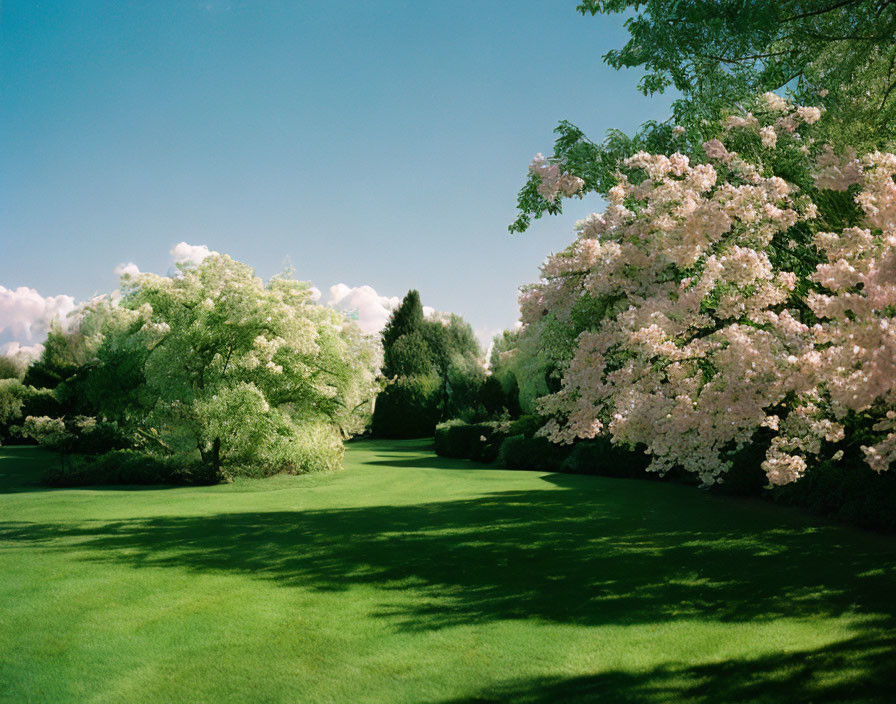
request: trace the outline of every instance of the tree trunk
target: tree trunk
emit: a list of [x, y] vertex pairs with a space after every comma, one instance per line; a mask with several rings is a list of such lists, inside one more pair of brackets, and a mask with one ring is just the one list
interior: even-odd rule
[[226, 479], [223, 473], [221, 463], [220, 450], [221, 442], [219, 437], [214, 439], [211, 452], [211, 462], [215, 471], [215, 475], [219, 481], [225, 481]]

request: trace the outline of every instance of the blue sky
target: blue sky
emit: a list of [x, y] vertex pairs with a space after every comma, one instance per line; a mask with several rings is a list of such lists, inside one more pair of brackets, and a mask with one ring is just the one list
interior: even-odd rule
[[[621, 19], [581, 17], [573, 0], [409, 2], [127, 2], [28, 2], [4, 0], [0, 14], [0, 286], [35, 288], [41, 296], [69, 295], [78, 300], [117, 288], [116, 265], [134, 261], [142, 270], [164, 273], [170, 265], [169, 250], [179, 242], [207, 246], [253, 265], [263, 278], [278, 272], [288, 257], [298, 274], [325, 291], [332, 285], [369, 286], [388, 298], [418, 287], [426, 305], [464, 315], [480, 332], [512, 326], [517, 316], [516, 288], [536, 278], [540, 261], [572, 240], [572, 223], [600, 206], [598, 199], [570, 202], [566, 215], [537, 222], [526, 234], [510, 236], [506, 229], [515, 212], [515, 198], [533, 154], [551, 150], [552, 129], [566, 118], [596, 138], [612, 127], [630, 131], [646, 120], [667, 117], [670, 97], [645, 98], [636, 91], [638, 73], [612, 71], [600, 61], [606, 51], [625, 43]], [[7, 324], [0, 341], [16, 338]]]

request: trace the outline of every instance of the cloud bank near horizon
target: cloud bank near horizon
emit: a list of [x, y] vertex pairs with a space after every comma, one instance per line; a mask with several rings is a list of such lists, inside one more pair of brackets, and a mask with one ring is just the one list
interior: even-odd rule
[[[43, 342], [55, 320], [64, 327], [73, 324], [74, 319], [71, 315], [80, 305], [69, 295], [43, 296], [35, 289], [22, 287], [13, 290], [0, 286], [0, 354], [36, 357], [43, 351]], [[364, 333], [374, 335], [382, 330], [392, 313], [401, 304], [400, 296], [383, 296], [369, 285], [351, 286], [341, 282], [328, 287], [326, 294], [316, 287], [311, 287], [312, 299], [339, 311], [355, 321]], [[198, 265], [207, 257], [218, 253], [203, 245], [193, 245], [180, 241], [169, 250], [171, 261], [168, 275], [177, 275], [177, 264]], [[143, 273], [135, 262], [122, 262], [114, 270], [119, 277], [126, 275], [135, 276]], [[493, 335], [500, 331], [477, 328], [476, 334], [485, 350], [488, 346]], [[429, 319], [445, 315], [425, 305], [424, 313]]]

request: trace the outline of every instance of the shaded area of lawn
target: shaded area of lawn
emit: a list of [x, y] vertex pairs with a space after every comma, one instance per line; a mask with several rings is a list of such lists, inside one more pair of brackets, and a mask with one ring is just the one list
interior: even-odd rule
[[[693, 664], [682, 640], [658, 641], [662, 662], [580, 676], [519, 677], [513, 672], [500, 673], [502, 684], [485, 686], [478, 694], [443, 701], [509, 701], [535, 704], [560, 701], [685, 702], [892, 701], [891, 686], [896, 680], [896, 541], [813, 522], [800, 515], [764, 503], [718, 498], [681, 486], [577, 476], [526, 474], [527, 489], [488, 490], [457, 498], [406, 496], [404, 481], [450, 476], [450, 488], [492, 472], [445, 473], [440, 470], [472, 470], [469, 462], [431, 457], [422, 443], [360, 443], [349, 446], [355, 463], [346, 477], [362, 483], [391, 471], [379, 505], [345, 505], [346, 501], [296, 510], [265, 510], [265, 493], [247, 510], [120, 520], [18, 521], [7, 514], [0, 523], [0, 544], [8, 547], [76, 557], [91, 569], [114, 564], [201, 574], [237, 575], [286, 590], [303, 589], [350, 598], [357, 588], [373, 588], [381, 595], [369, 617], [388, 623], [391, 630], [410, 636], [463, 626], [513, 622], [594, 628], [657, 625], [660, 640], [663, 626], [683, 623], [774, 624], [777, 620], [851, 618], [854, 636], [828, 646], [776, 652], [713, 663]], [[487, 474], [518, 484], [521, 475]], [[617, 648], [628, 647], [616, 630]]]
[[642, 704], [696, 704], [702, 702], [716, 702], [720, 704], [738, 704], [811, 702], [815, 704], [834, 704], [879, 702], [883, 704], [894, 701], [894, 666], [892, 662], [896, 641], [892, 636], [885, 638], [859, 637], [814, 651], [784, 654], [695, 666], [665, 665], [642, 672], [612, 671], [591, 676], [566, 678], [549, 677], [518, 681], [484, 690], [478, 695], [446, 700], [440, 704], [494, 704], [508, 702], [519, 704], [551, 704], [555, 702], [588, 702]]
[[0, 540], [53, 550], [77, 551], [90, 561], [243, 573], [253, 578], [329, 591], [346, 591], [361, 583], [400, 591], [410, 585], [428, 598], [396, 608], [407, 629], [429, 629], [497, 619], [530, 618], [587, 625], [629, 624], [693, 618], [733, 621], [769, 620], [781, 617], [837, 616], [845, 613], [894, 614], [892, 565], [880, 565], [878, 552], [867, 553], [842, 540], [837, 529], [785, 528], [745, 531], [717, 525], [717, 513], [695, 514], [692, 500], [690, 517], [669, 515], [674, 506], [660, 504], [652, 513], [618, 513], [618, 503], [633, 500], [628, 485], [584, 500], [575, 492], [507, 492], [476, 499], [403, 506], [384, 506], [298, 511], [250, 512], [67, 525], [0, 522]]

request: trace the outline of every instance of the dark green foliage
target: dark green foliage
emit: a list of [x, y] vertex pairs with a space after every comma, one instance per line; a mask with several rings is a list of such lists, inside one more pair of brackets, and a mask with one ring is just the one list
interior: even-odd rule
[[481, 421], [487, 417], [486, 411], [480, 401], [481, 389], [486, 379], [484, 371], [477, 358], [470, 355], [464, 356], [456, 354], [447, 370], [445, 380], [445, 399], [443, 416], [450, 418], [460, 418], [469, 422]]
[[26, 366], [20, 359], [11, 356], [0, 354], [0, 380], [7, 379], [15, 379], [20, 380], [24, 377]]
[[536, 432], [546, 423], [546, 418], [536, 414], [527, 414], [521, 416], [516, 420], [511, 423], [508, 435], [522, 435], [528, 438], [534, 437]]
[[775, 502], [803, 508], [815, 514], [835, 519], [858, 527], [888, 532], [896, 532], [896, 473], [891, 472], [876, 473], [863, 462], [825, 462], [809, 468], [804, 476], [796, 482], [771, 489], [768, 494]]
[[24, 378], [24, 384], [39, 388], [55, 389], [60, 383], [72, 378], [87, 361], [89, 357], [88, 343], [84, 335], [77, 333], [65, 333], [58, 329], [52, 329], [48, 335], [41, 357], [28, 368]]
[[560, 471], [577, 474], [590, 474], [611, 477], [644, 479], [655, 478], [659, 475], [647, 473], [646, 469], [651, 459], [641, 451], [632, 450], [612, 443], [609, 437], [600, 437], [593, 440], [577, 443], [569, 456], [563, 463]]
[[507, 381], [506, 386], [493, 374], [487, 377], [480, 388], [479, 401], [483, 407], [488, 417], [498, 417], [505, 413], [512, 418], [516, 418], [520, 415], [519, 390], [515, 375], [508, 372], [506, 376]]
[[66, 431], [47, 436], [34, 436], [41, 445], [64, 456], [79, 455], [94, 456], [117, 450], [130, 449], [133, 444], [132, 437], [113, 422], [98, 421], [94, 418], [79, 416], [60, 419]]
[[481, 355], [481, 350], [472, 327], [461, 317], [455, 314], [451, 314], [446, 323], [439, 320], [425, 320], [423, 330], [431, 348], [436, 355], [441, 374], [445, 375], [448, 368], [457, 356], [478, 360]]
[[81, 458], [50, 469], [43, 480], [46, 485], [61, 487], [103, 485], [212, 484], [216, 482], [216, 477], [199, 463], [185, 465], [182, 458], [161, 457], [125, 449], [108, 452], [92, 459]]
[[131, 421], [138, 422], [148, 414], [155, 399], [146, 387], [144, 368], [150, 349], [140, 345], [101, 345], [97, 351], [95, 361], [81, 369], [78, 374], [59, 386], [58, 393], [65, 407], [81, 414], [94, 415], [101, 413], [104, 417], [116, 419], [124, 423]]
[[498, 463], [508, 469], [516, 469], [559, 472], [572, 450], [570, 445], [557, 445], [543, 437], [536, 437], [528, 438], [523, 435], [513, 435], [505, 439], [501, 444], [498, 457]]
[[384, 351], [389, 349], [399, 337], [412, 333], [421, 329], [423, 325], [424, 317], [420, 296], [418, 290], [409, 290], [399, 307], [393, 312], [382, 333]]
[[403, 438], [431, 436], [439, 419], [440, 411], [441, 380], [435, 374], [425, 376], [399, 377], [388, 384], [376, 399], [372, 423], [372, 433], [378, 437]]
[[498, 423], [480, 423], [470, 424], [459, 421], [451, 421], [438, 425], [435, 432], [435, 451], [439, 456], [490, 462], [496, 459], [501, 443], [506, 436], [506, 431], [502, 432], [498, 427]]
[[23, 399], [22, 418], [30, 416], [40, 416], [57, 417], [62, 414], [62, 407], [53, 391], [48, 388], [38, 388], [26, 386]]
[[399, 336], [389, 347], [384, 347], [384, 363], [382, 373], [385, 378], [390, 379], [396, 376], [412, 376], [439, 373], [439, 356], [434, 352], [422, 328]]
[[[419, 293], [412, 289], [392, 315], [383, 332], [383, 346], [384, 360], [382, 374], [387, 384], [377, 399], [371, 429], [374, 435], [385, 437], [416, 437], [433, 433], [436, 422], [445, 417], [461, 417], [467, 420], [480, 420], [486, 415], [479, 401], [479, 389], [484, 379], [484, 373], [479, 363], [480, 349], [472, 329], [460, 316], [452, 315], [445, 320], [424, 319]], [[420, 382], [412, 379], [426, 379], [424, 392]]]
[[[527, 415], [514, 421], [470, 423], [457, 419], [440, 424], [435, 430], [435, 451], [441, 456], [490, 462], [498, 458], [499, 451], [505, 439], [511, 436], [519, 436], [530, 440], [544, 423], [544, 419], [536, 415]], [[538, 438], [539, 447], [543, 446], [542, 438]]]
[[494, 417], [500, 414], [506, 407], [505, 395], [500, 381], [493, 375], [486, 378], [481, 387], [479, 394], [479, 400], [489, 417]]
[[520, 390], [516, 375], [509, 372], [506, 376], [506, 384], [502, 382], [502, 389], [504, 390], [505, 402], [505, 407], [511, 418], [518, 418], [522, 412], [520, 401]]
[[623, 48], [607, 52], [603, 60], [615, 69], [639, 68], [644, 71], [639, 87], [646, 96], [673, 87], [684, 96], [673, 106], [677, 117], [686, 117], [696, 112], [713, 120], [720, 110], [757, 93], [788, 87], [799, 100], [811, 99], [843, 122], [843, 128], [872, 141], [892, 136], [896, 104], [893, 64], [896, 53], [896, 5], [878, 0], [764, 0], [749, 3], [738, 0], [689, 0], [673, 3], [656, 0], [582, 0], [577, 9], [583, 14], [631, 14], [626, 23], [630, 38]]
[[762, 496], [768, 484], [768, 479], [761, 465], [765, 458], [770, 439], [770, 434], [767, 430], [758, 434], [752, 442], [730, 455], [731, 467], [724, 475], [721, 482], [712, 486], [712, 492], [724, 495], [751, 496]]

